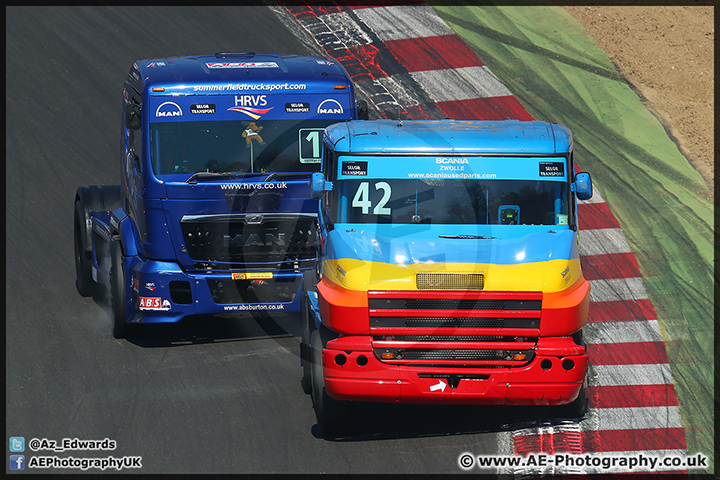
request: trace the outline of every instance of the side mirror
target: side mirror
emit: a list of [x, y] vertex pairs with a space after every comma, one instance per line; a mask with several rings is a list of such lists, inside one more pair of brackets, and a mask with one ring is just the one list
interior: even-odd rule
[[575, 192], [578, 199], [581, 200], [588, 200], [592, 197], [593, 193], [593, 188], [590, 174], [585, 172], [576, 174], [576, 180], [571, 185], [571, 190]]
[[358, 100], [357, 103], [357, 116], [359, 120], [368, 120], [369, 118], [369, 114], [367, 102], [363, 100]]
[[316, 172], [312, 174], [311, 181], [311, 197], [315, 199], [322, 199], [326, 191], [331, 191], [333, 187], [332, 182], [325, 181], [325, 175], [321, 172]]
[[126, 107], [125, 114], [125, 124], [127, 129], [132, 130], [139, 130], [141, 127], [141, 109], [140, 105], [134, 104], [130, 104]]
[[135, 165], [135, 167], [138, 171], [138, 172], [142, 173], [142, 161], [141, 163], [139, 156], [134, 153], [133, 152], [132, 157], [133, 161]]

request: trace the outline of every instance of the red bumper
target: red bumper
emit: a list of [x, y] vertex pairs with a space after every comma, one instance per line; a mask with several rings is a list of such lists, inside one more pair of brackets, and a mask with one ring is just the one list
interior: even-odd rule
[[340, 338], [330, 342], [323, 351], [323, 359], [325, 384], [328, 395], [339, 400], [348, 400], [395, 403], [450, 404], [562, 405], [570, 403], [577, 397], [586, 375], [588, 363], [588, 356], [584, 348], [575, 344], [570, 337], [547, 338], [545, 346], [539, 346], [533, 359], [528, 365], [507, 368], [459, 367], [441, 367], [413, 365], [390, 364], [377, 359], [373, 352], [370, 336]]

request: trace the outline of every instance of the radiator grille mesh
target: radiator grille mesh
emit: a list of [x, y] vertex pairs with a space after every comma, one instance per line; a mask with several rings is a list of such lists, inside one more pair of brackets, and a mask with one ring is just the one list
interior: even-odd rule
[[419, 273], [416, 277], [416, 283], [418, 290], [433, 290], [464, 291], [478, 291], [483, 289], [484, 285], [484, 274], [448, 273]]

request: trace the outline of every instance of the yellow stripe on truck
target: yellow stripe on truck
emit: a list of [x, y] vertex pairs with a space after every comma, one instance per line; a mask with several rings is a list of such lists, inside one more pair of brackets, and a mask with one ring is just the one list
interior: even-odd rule
[[323, 275], [333, 282], [348, 289], [359, 291], [378, 290], [417, 291], [416, 278], [417, 273], [482, 273], [484, 277], [483, 291], [537, 291], [547, 293], [560, 292], [570, 287], [582, 277], [580, 259], [561, 259], [538, 262], [509, 265], [471, 263], [423, 263], [400, 265], [344, 258], [346, 259], [327, 260], [323, 262]]

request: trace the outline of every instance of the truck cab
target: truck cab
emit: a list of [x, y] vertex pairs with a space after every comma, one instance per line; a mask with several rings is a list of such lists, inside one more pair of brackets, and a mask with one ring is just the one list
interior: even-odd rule
[[572, 133], [565, 127], [545, 122], [432, 120], [420, 121], [379, 120], [342, 122], [327, 128], [324, 135], [322, 172], [314, 174], [311, 192], [319, 201], [319, 255], [317, 271], [306, 273], [303, 301], [303, 383], [313, 396], [318, 421], [325, 432], [339, 431], [349, 401], [450, 404], [565, 405], [574, 402], [584, 408], [584, 383], [589, 361], [581, 331], [587, 320], [590, 286], [583, 276], [578, 253], [577, 199], [589, 199], [593, 192], [589, 173], [575, 173]]
[[[358, 104], [348, 73], [333, 60], [292, 55], [257, 55], [253, 53], [218, 53], [213, 55], [137, 60], [132, 66], [123, 87], [121, 126], [120, 186], [80, 187], [76, 195], [75, 222], [77, 285], [81, 294], [90, 295], [99, 288], [110, 289], [115, 337], [125, 337], [128, 324], [177, 322], [192, 315], [298, 310], [303, 271], [315, 268], [317, 204], [309, 195], [310, 174], [319, 170], [323, 129], [333, 123], [358, 118]], [[368, 110], [360, 103], [360, 116], [366, 116]]]

